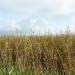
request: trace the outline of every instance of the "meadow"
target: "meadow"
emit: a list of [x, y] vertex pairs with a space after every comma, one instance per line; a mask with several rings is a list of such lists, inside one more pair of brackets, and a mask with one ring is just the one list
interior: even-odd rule
[[71, 34], [62, 34], [58, 35], [43, 35], [39, 36], [35, 35], [34, 37], [34, 35], [28, 36], [0, 36], [0, 75], [75, 75], [75, 35], [73, 34], [69, 35]]

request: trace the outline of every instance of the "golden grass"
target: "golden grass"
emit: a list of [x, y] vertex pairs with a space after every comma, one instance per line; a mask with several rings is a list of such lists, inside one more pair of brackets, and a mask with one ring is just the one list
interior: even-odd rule
[[0, 68], [3, 69], [5, 68], [7, 64], [8, 64], [14, 67], [14, 69], [17, 65], [18, 66], [20, 71], [24, 71], [27, 67], [28, 68], [32, 70], [44, 70], [42, 71], [46, 70], [50, 72], [54, 71], [59, 73], [59, 74], [68, 73], [72, 70], [75, 70], [75, 35], [60, 35], [52, 36], [46, 35], [48, 36], [0, 36]]

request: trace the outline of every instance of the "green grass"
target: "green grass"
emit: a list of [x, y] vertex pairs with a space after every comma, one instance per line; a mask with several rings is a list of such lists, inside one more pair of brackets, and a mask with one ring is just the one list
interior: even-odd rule
[[[24, 72], [21, 72], [18, 70], [13, 71], [12, 74], [7, 74], [0, 70], [0, 75], [59, 75], [59, 74], [55, 72], [51, 73], [53, 72], [50, 73], [46, 71], [43, 71], [31, 70], [26, 69]], [[68, 75], [75, 75], [75, 72], [72, 72]]]

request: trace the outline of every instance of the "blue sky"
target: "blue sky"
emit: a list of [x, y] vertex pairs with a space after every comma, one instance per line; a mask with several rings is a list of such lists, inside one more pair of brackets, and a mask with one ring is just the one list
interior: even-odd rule
[[19, 31], [23, 31], [30, 32], [31, 30], [35, 32], [36, 33], [40, 32], [41, 33], [45, 33], [49, 31], [53, 33], [63, 31], [65, 30], [67, 25], [69, 25], [70, 30], [73, 32], [74, 32], [75, 26], [75, 0], [0, 0], [0, 31], [15, 31], [17, 28]]

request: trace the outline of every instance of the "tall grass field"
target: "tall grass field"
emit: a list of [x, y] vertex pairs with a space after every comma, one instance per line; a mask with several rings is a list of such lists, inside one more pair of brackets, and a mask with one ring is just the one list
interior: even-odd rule
[[75, 75], [75, 35], [69, 34], [62, 34], [58, 35], [44, 35], [38, 36], [34, 35], [28, 36], [0, 36], [0, 75]]

